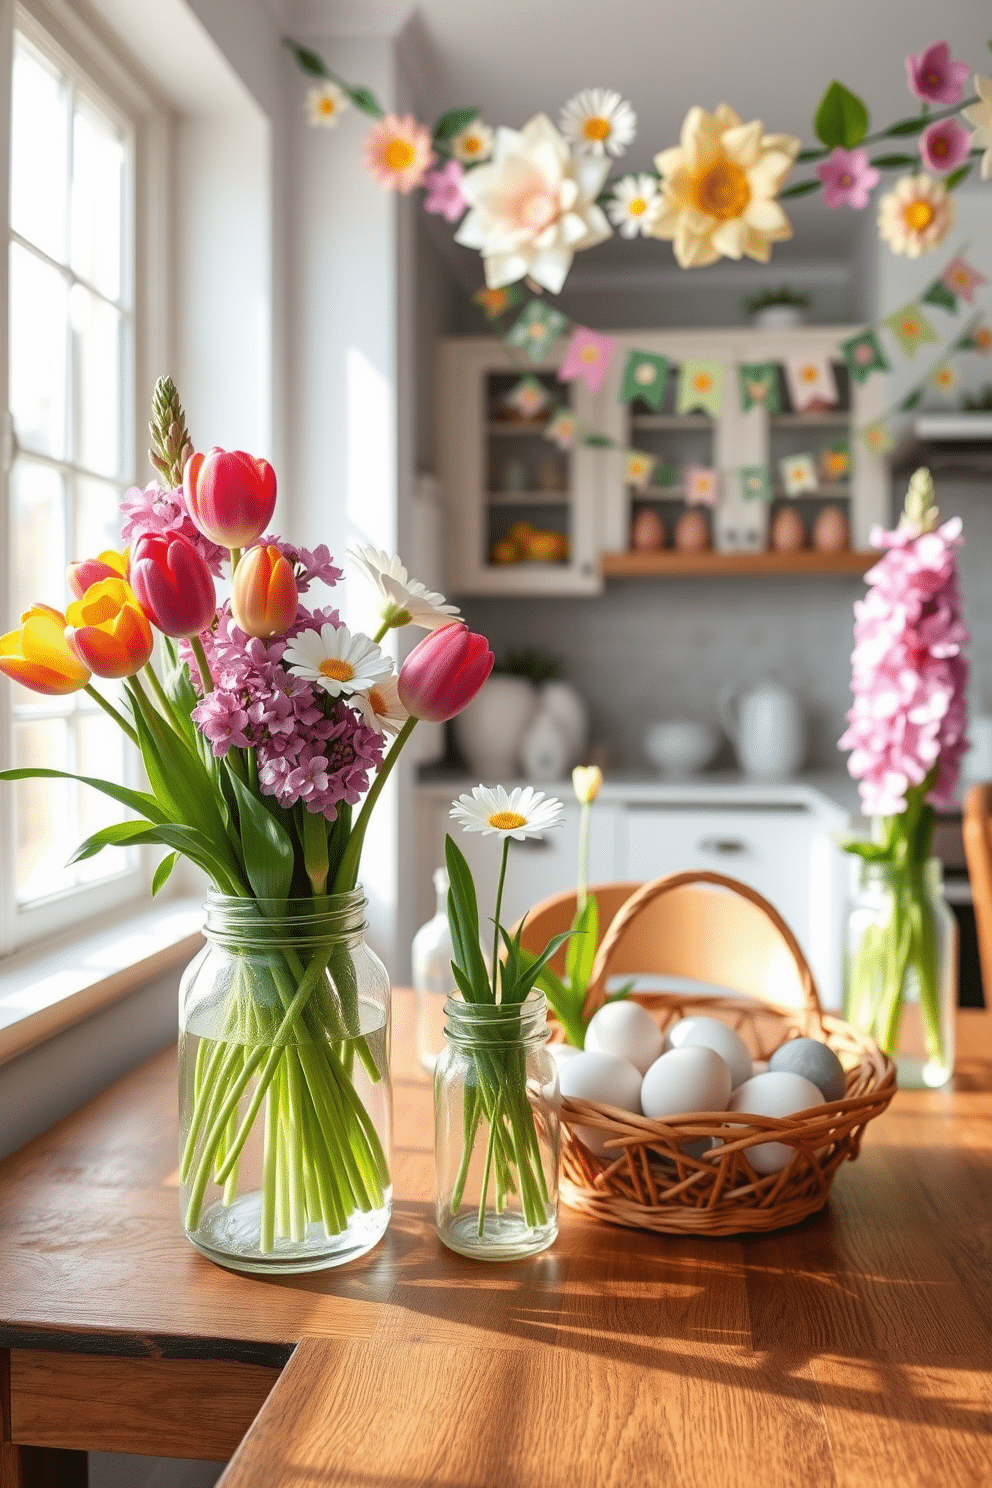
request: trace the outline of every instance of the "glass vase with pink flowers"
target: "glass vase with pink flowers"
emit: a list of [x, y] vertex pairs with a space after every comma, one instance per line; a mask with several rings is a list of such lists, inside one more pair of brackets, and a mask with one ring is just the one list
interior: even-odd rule
[[[353, 556], [382, 596], [380, 624], [373, 638], [349, 630], [334, 607], [303, 602], [312, 584], [335, 585], [342, 575], [324, 545], [311, 551], [266, 533], [276, 501], [276, 475], [268, 463], [240, 451], [194, 452], [175, 387], [162, 379], [153, 398], [152, 461], [163, 481], [125, 495], [122, 536], [129, 549], [70, 564], [67, 580], [75, 598], [64, 613], [39, 603], [0, 642], [0, 672], [43, 694], [87, 689], [139, 750], [149, 789], [140, 791], [93, 777], [82, 781], [126, 808], [130, 818], [93, 833], [73, 855], [79, 861], [115, 844], [150, 845], [166, 850], [153, 875], [153, 893], [165, 884], [181, 856], [200, 866], [209, 879], [204, 949], [185, 972], [180, 991], [180, 1185], [184, 1227], [195, 1246], [220, 1264], [253, 1272], [306, 1271], [339, 1264], [371, 1248], [384, 1232], [390, 1213], [389, 980], [367, 943], [359, 871], [368, 820], [417, 719], [445, 721], [472, 701], [494, 664], [485, 638], [471, 633], [445, 599], [409, 577], [399, 558], [364, 547]], [[380, 644], [389, 630], [411, 624], [428, 631], [397, 673]], [[58, 770], [17, 769], [0, 779], [59, 778]], [[218, 604], [215, 581], [230, 564], [230, 599]], [[98, 678], [121, 680], [116, 700], [93, 685]]]

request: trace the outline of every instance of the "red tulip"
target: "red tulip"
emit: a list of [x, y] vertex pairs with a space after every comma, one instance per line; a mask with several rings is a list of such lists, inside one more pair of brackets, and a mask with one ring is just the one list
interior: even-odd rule
[[238, 564], [231, 581], [231, 613], [237, 625], [249, 636], [266, 639], [288, 630], [296, 618], [298, 602], [298, 591], [292, 564], [275, 546], [256, 546], [249, 549]]
[[183, 485], [187, 506], [194, 525], [213, 542], [228, 548], [242, 548], [256, 541], [271, 521], [276, 499], [276, 477], [273, 468], [263, 459], [257, 459], [242, 451], [226, 451], [214, 446], [208, 454], [194, 453], [185, 465]]
[[130, 567], [130, 582], [145, 617], [166, 635], [176, 638], [196, 635], [211, 626], [216, 610], [216, 598], [213, 578], [204, 560], [188, 538], [175, 531], [142, 533], [132, 548]]
[[471, 632], [463, 623], [451, 623], [429, 634], [413, 649], [400, 670], [398, 681], [398, 695], [409, 714], [424, 721], [443, 722], [460, 713], [477, 694], [493, 669], [494, 659], [485, 637]]
[[129, 585], [117, 577], [103, 580], [90, 587], [82, 599], [71, 603], [66, 613], [65, 640], [75, 656], [96, 675], [107, 678], [130, 677], [141, 669], [151, 657], [154, 641], [150, 627]]
[[103, 551], [97, 559], [76, 560], [68, 565], [66, 576], [68, 586], [76, 599], [82, 599], [87, 590], [94, 584], [105, 578], [118, 578], [127, 579], [128, 563], [128, 549], [121, 553], [111, 550]]

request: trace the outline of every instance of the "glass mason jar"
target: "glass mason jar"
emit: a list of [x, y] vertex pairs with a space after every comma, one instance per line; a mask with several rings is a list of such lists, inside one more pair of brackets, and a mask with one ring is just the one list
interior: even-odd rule
[[896, 1062], [898, 1085], [911, 1088], [935, 1088], [946, 1084], [954, 1071], [958, 925], [944, 898], [940, 861], [932, 858], [924, 865], [908, 866], [866, 861], [861, 866], [860, 886], [848, 915], [845, 966], [845, 1016], [854, 1026], [871, 1035]]
[[457, 989], [450, 966], [453, 958], [452, 940], [447, 914], [448, 874], [445, 867], [435, 870], [433, 877], [436, 899], [436, 915], [417, 930], [412, 943], [412, 977], [416, 1000], [417, 1049], [419, 1063], [430, 1074], [433, 1070], [444, 1043], [444, 1010], [446, 998]]
[[384, 966], [364, 942], [364, 895], [360, 888], [322, 899], [261, 900], [210, 894], [207, 899], [206, 946], [184, 972], [180, 988], [180, 1174], [183, 1223], [192, 1244], [216, 1263], [257, 1274], [319, 1270], [340, 1264], [367, 1252], [384, 1233], [391, 1211], [390, 1155], [389, 982]]
[[454, 995], [446, 1001], [445, 1047], [435, 1067], [436, 1218], [439, 1237], [448, 1248], [470, 1257], [493, 1260], [510, 1259], [544, 1250], [557, 1236], [560, 1105], [557, 1068], [546, 1046], [548, 1036], [546, 1000], [542, 993], [532, 992], [522, 1005], [472, 1004]]

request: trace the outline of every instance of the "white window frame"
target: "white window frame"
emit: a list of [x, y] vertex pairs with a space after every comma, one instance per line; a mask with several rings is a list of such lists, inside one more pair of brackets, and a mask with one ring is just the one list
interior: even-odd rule
[[[141, 482], [143, 415], [157, 374], [170, 363], [171, 241], [171, 196], [172, 120], [153, 86], [107, 32], [101, 34], [64, 0], [0, 0], [0, 194], [9, 236], [9, 183], [13, 34], [18, 29], [58, 63], [84, 93], [97, 91], [99, 105], [124, 131], [131, 151], [133, 198], [126, 206], [133, 252], [133, 282], [126, 287], [134, 322], [132, 358], [125, 395], [130, 406], [128, 475]], [[99, 883], [69, 889], [26, 906], [17, 906], [14, 886], [13, 790], [0, 782], [0, 958], [52, 934], [110, 912], [145, 907], [155, 854], [152, 849], [139, 848], [136, 866]], [[0, 569], [0, 617], [4, 631], [17, 622], [10, 614], [9, 478], [14, 447], [8, 409], [8, 251], [0, 255], [0, 410], [4, 410], [0, 457], [0, 531], [3, 553]], [[0, 686], [0, 768], [9, 767], [12, 738], [10, 687]], [[49, 602], [59, 604], [62, 596], [52, 596]]]

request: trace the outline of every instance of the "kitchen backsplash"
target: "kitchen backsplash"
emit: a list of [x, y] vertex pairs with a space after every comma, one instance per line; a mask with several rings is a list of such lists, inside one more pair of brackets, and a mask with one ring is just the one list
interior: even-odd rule
[[[591, 706], [594, 742], [607, 746], [614, 769], [649, 769], [640, 743], [648, 723], [660, 718], [686, 717], [717, 721], [718, 697], [724, 688], [770, 675], [797, 691], [806, 711], [809, 739], [807, 769], [838, 769], [842, 761], [836, 749], [850, 702], [850, 661], [854, 601], [865, 589], [860, 579], [816, 578], [633, 580], [610, 582], [602, 596], [588, 599], [463, 599], [462, 609], [471, 626], [488, 635], [499, 659], [515, 651], [538, 649], [559, 657], [563, 676], [577, 687]], [[962, 515], [967, 543], [959, 558], [965, 616], [971, 630], [972, 709], [992, 711], [992, 485], [942, 482], [937, 491], [943, 516]], [[717, 767], [733, 763], [728, 743], [715, 763]]]

